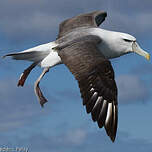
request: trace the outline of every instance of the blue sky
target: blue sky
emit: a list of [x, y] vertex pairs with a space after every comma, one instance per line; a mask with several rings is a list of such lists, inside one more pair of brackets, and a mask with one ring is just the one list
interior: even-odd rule
[[[42, 71], [39, 67], [35, 68], [32, 72], [23, 88], [18, 88], [16, 84], [20, 75], [23, 71], [30, 63], [21, 61], [14, 61], [10, 59], [0, 60], [0, 123], [0, 147], [28, 147], [31, 152], [77, 152], [81, 151], [88, 152], [103, 152], [117, 151], [132, 152], [136, 151], [141, 152], [152, 152], [152, 136], [151, 132], [152, 122], [152, 105], [151, 101], [152, 67], [151, 61], [146, 61], [144, 58], [134, 54], [129, 54], [117, 59], [111, 61], [115, 72], [119, 93], [119, 120], [117, 137], [114, 145], [106, 135], [104, 129], [98, 129], [97, 124], [92, 122], [90, 115], [87, 115], [81, 99], [77, 83], [72, 75], [64, 65], [60, 65], [50, 70], [41, 82], [41, 87], [48, 100], [44, 108], [41, 108], [34, 93], [33, 88], [34, 82]], [[52, 1], [46, 0], [6, 0], [0, 2], [0, 57], [10, 52], [19, 51], [55, 40], [58, 30], [58, 25], [63, 20], [81, 13], [97, 10], [104, 10], [108, 12], [108, 16], [101, 27], [110, 30], [125, 32], [134, 35], [142, 48], [151, 53], [152, 43], [151, 32], [152, 22], [152, 9], [151, 11], [152, 1], [146, 0], [141, 3], [139, 0], [130, 0], [126, 1], [116, 0], [96, 0], [92, 1], [86, 0], [81, 1], [61, 0]]]

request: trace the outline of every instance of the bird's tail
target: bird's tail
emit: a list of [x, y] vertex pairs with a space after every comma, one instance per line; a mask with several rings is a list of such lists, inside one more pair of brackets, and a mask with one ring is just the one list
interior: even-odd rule
[[2, 57], [5, 58], [6, 56], [10, 56], [13, 58], [11, 59], [20, 60], [24, 60], [36, 62], [36, 61], [40, 61], [48, 55], [50, 53], [47, 51], [43, 52], [41, 51], [33, 51], [29, 52], [25, 52], [11, 53], [4, 56]]
[[13, 58], [11, 59], [20, 60], [25, 60], [35, 62], [43, 60], [50, 52], [55, 45], [55, 43], [53, 42], [51, 42], [46, 44], [40, 45], [39, 46], [29, 49], [19, 52], [18, 52], [7, 54], [4, 56], [2, 57], [4, 58], [8, 56], [10, 56]]

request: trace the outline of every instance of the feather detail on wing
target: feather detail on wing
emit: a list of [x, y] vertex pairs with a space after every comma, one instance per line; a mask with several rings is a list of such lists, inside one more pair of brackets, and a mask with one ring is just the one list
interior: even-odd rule
[[62, 22], [59, 27], [59, 33], [58, 38], [62, 37], [63, 36], [77, 28], [82, 27], [96, 27], [100, 25], [105, 19], [107, 15], [107, 13], [102, 11], [94, 11], [94, 12], [83, 14], [82, 14], [78, 16], [73, 17]]
[[117, 121], [118, 117], [117, 112], [117, 87], [114, 78], [114, 72], [110, 62], [106, 59], [104, 57], [99, 51], [97, 46], [99, 42], [99, 40], [95, 41], [94, 36], [91, 36], [90, 38], [84, 41], [78, 41], [65, 47], [58, 48], [58, 52], [63, 62], [69, 69], [75, 77], [78, 82], [81, 94], [81, 96], [83, 99], [83, 104], [84, 106], [85, 104], [87, 113], [91, 113], [93, 121], [97, 121], [99, 127], [101, 128], [104, 126], [106, 130], [108, 136], [110, 136], [111, 140], [114, 141], [116, 136], [117, 126]]

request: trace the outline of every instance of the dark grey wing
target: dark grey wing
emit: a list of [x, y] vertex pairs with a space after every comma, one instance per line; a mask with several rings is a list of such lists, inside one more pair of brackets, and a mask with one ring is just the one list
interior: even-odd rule
[[96, 27], [100, 25], [105, 19], [105, 18], [107, 15], [107, 13], [102, 11], [95, 11], [90, 13], [84, 14], [82, 14], [78, 16], [76, 16], [72, 18], [66, 20], [62, 22], [59, 26], [59, 33], [58, 38], [59, 38], [70, 32], [76, 28], [83, 27]]
[[80, 92], [81, 92], [81, 96], [83, 99], [83, 104], [84, 106], [85, 104], [87, 113], [91, 113], [93, 121], [97, 121], [99, 127], [101, 128], [104, 126], [108, 135], [111, 139], [113, 141], [115, 140], [117, 129], [117, 122], [118, 118], [117, 107], [117, 87], [114, 78], [114, 72], [110, 62], [106, 59], [104, 57], [99, 51], [97, 47], [97, 45], [98, 41], [95, 42], [93, 38], [93, 42], [90, 38], [88, 41], [79, 41], [65, 47], [58, 51], [59, 55], [61, 58], [63, 62], [69, 69], [75, 77], [79, 84]]

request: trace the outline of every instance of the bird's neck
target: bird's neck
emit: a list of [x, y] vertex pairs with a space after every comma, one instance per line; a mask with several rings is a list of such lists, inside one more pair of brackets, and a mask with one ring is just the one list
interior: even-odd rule
[[116, 40], [118, 40], [117, 37], [119, 34], [119, 32], [105, 30], [105, 29], [98, 28], [94, 28], [91, 30], [91, 34], [99, 36], [101, 39], [102, 40], [98, 47], [99, 47], [99, 49], [104, 56], [108, 59], [116, 58], [121, 56], [122, 55], [126, 54], [127, 53], [123, 52], [121, 46], [119, 46], [119, 41]]

